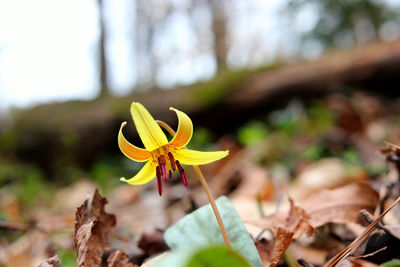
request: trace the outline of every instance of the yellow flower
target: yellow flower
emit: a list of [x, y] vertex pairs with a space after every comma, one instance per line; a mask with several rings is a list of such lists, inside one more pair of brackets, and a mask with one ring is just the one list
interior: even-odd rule
[[171, 107], [170, 110], [175, 111], [179, 119], [178, 129], [174, 137], [169, 142], [166, 136], [152, 116], [143, 105], [137, 102], [133, 102], [131, 106], [131, 113], [138, 133], [146, 149], [143, 149], [135, 146], [128, 142], [123, 135], [122, 130], [126, 123], [122, 123], [119, 131], [118, 140], [119, 147], [124, 155], [130, 159], [139, 162], [147, 162], [139, 172], [133, 177], [129, 179], [121, 178], [121, 180], [134, 185], [144, 184], [156, 177], [160, 196], [162, 192], [162, 184], [161, 177], [163, 176], [166, 182], [173, 171], [178, 170], [183, 183], [187, 186], [187, 178], [181, 164], [192, 165], [200, 165], [210, 163], [223, 158], [229, 154], [230, 151], [204, 152], [186, 149], [186, 146], [192, 137], [193, 127], [191, 119], [183, 112]]

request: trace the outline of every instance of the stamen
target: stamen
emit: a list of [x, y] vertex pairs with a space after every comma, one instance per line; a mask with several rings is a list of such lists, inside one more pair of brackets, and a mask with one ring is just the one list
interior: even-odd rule
[[172, 177], [172, 173], [170, 169], [169, 171], [169, 177], [171, 180]]
[[171, 164], [172, 170], [175, 171], [176, 169], [175, 159], [174, 158], [171, 152], [168, 152], [168, 156]]
[[180, 173], [181, 178], [182, 182], [185, 186], [188, 186], [188, 180], [183, 168], [179, 162], [180, 161], [176, 161], [176, 164]]
[[162, 194], [162, 185], [161, 174], [161, 170], [159, 166], [157, 166], [156, 169], [157, 182], [158, 190], [160, 197]]
[[158, 158], [158, 162], [163, 174], [165, 182], [168, 182], [168, 175], [166, 165], [166, 160], [164, 155], [162, 155]]

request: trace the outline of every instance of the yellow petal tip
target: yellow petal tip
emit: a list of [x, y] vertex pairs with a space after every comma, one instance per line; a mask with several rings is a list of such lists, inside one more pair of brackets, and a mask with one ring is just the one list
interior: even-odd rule
[[139, 102], [132, 102], [130, 111], [138, 133], [143, 143], [148, 151], [152, 151], [161, 147], [169, 143], [167, 138], [161, 129], [147, 109]]
[[137, 102], [132, 102], [131, 105], [131, 109], [134, 108], [143, 107], [144, 109], [144, 107], [141, 103]]
[[121, 176], [120, 181], [126, 182], [126, 178], [122, 177]]
[[225, 150], [220, 152], [224, 152], [220, 154], [222, 154], [222, 155], [221, 159], [227, 157], [229, 154], [229, 150]]

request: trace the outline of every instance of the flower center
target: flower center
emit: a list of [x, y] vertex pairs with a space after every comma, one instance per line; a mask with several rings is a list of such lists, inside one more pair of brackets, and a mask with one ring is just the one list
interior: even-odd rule
[[165, 182], [168, 182], [168, 179], [171, 178], [172, 172], [178, 169], [181, 179], [182, 183], [186, 186], [188, 186], [188, 180], [183, 168], [178, 160], [175, 160], [173, 154], [164, 147], [163, 147], [155, 151], [154, 160], [156, 157], [158, 164], [156, 168], [157, 183], [158, 189], [160, 195], [161, 197], [162, 191], [162, 178], [163, 176]]

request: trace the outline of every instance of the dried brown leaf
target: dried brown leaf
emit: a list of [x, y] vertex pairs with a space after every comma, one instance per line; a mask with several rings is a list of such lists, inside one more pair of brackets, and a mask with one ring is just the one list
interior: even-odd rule
[[77, 261], [76, 265], [79, 267], [84, 266], [100, 266], [103, 254], [109, 248], [108, 239], [109, 234], [114, 230], [116, 223], [115, 215], [106, 213], [104, 208], [107, 203], [107, 199], [100, 196], [97, 188], [93, 196], [85, 201], [76, 211], [75, 216], [75, 227], [74, 244], [77, 255]]
[[[306, 234], [307, 236], [311, 236], [314, 230], [314, 229], [308, 222], [309, 217], [302, 208], [295, 206], [293, 200], [289, 198], [290, 204], [290, 209], [288, 214], [285, 219], [280, 221], [278, 225], [284, 224], [284, 226], [278, 226], [276, 232], [273, 231], [275, 238], [275, 243], [273, 252], [271, 257], [271, 267], [277, 266], [281, 260], [286, 250], [295, 238], [299, 238], [301, 235]], [[275, 219], [279, 218], [279, 216], [276, 216]], [[272, 225], [268, 223], [269, 226]]]
[[144, 251], [150, 256], [158, 254], [165, 251], [169, 249], [169, 248], [164, 239], [162, 231], [156, 230], [151, 233], [143, 233], [140, 238], [138, 242], [138, 247], [142, 249]]
[[301, 235], [305, 234], [309, 237], [313, 234], [314, 229], [309, 222], [309, 215], [301, 208], [295, 205], [292, 199], [289, 199], [290, 203], [290, 209], [287, 215], [280, 213], [275, 213], [269, 216], [259, 219], [255, 220], [247, 221], [249, 223], [257, 226], [261, 228], [266, 229], [272, 232], [275, 237], [277, 236], [278, 228], [284, 228], [288, 230], [294, 234], [294, 239], [298, 239]]
[[60, 262], [58, 256], [56, 255], [42, 262], [41, 263], [38, 267], [58, 267], [60, 266]]
[[275, 243], [274, 250], [272, 255], [270, 267], [273, 267], [277, 266], [283, 257], [286, 250], [289, 246], [293, 239], [293, 232], [292, 232], [287, 229], [280, 227], [279, 227], [277, 231], [277, 234], [275, 239]]
[[373, 211], [378, 203], [379, 197], [378, 193], [369, 185], [364, 183], [355, 183], [332, 190], [323, 190], [313, 195], [306, 200], [302, 206], [310, 217], [309, 222], [315, 228], [319, 227], [328, 223], [340, 223], [357, 222], [359, 223], [364, 222], [358, 210], [365, 209], [371, 212]]
[[389, 231], [389, 232], [391, 235], [400, 240], [400, 225], [388, 225], [384, 227]]
[[262, 261], [264, 267], [270, 264], [270, 262], [274, 248], [274, 242], [266, 240], [267, 239], [263, 238], [255, 241], [255, 245]]
[[107, 260], [108, 264], [108, 267], [133, 267], [138, 266], [134, 264], [130, 262], [129, 261], [129, 256], [125, 253], [121, 251], [117, 250], [117, 251], [112, 252], [109, 256]]
[[377, 267], [380, 265], [377, 265], [368, 261], [367, 261], [360, 259], [350, 257], [347, 259], [345, 259], [336, 265], [338, 267]]
[[315, 265], [321, 266], [325, 263], [327, 255], [328, 255], [328, 251], [320, 248], [309, 246], [310, 245], [301, 244], [298, 242], [293, 242], [290, 246], [290, 253], [294, 259], [299, 260], [301, 259], [305, 261], [310, 264]]
[[386, 231], [382, 230], [375, 231], [367, 238], [364, 251], [360, 257], [360, 258], [379, 264], [381, 264], [394, 258], [398, 258], [400, 255], [400, 250], [399, 248], [400, 244], [400, 240], [396, 237], [391, 234], [385, 226]]
[[248, 223], [269, 231], [274, 235], [272, 236], [276, 236], [279, 227], [281, 227], [285, 228], [285, 225], [286, 215], [282, 213], [274, 213], [270, 215], [262, 218], [252, 220], [248, 220], [244, 222]]
[[288, 216], [287, 216], [285, 225], [287, 229], [294, 233], [293, 239], [297, 239], [304, 234], [308, 237], [309, 237], [313, 234], [314, 230], [314, 228], [310, 225], [309, 220], [310, 218], [308, 214], [303, 209], [299, 207], [294, 205], [293, 199], [289, 199], [290, 203], [290, 210]]
[[357, 249], [364, 240], [374, 231], [376, 226], [388, 212], [392, 210], [400, 201], [400, 197], [395, 200], [397, 201], [392, 203], [392, 205], [388, 208], [367, 227], [362, 234], [361, 234], [351, 243], [348, 246], [333, 257], [323, 266], [325, 267], [329, 267], [334, 266], [353, 251]]
[[387, 142], [385, 142], [386, 147], [380, 150], [383, 155], [386, 156], [386, 160], [395, 164], [398, 166], [400, 165], [400, 146], [398, 145]]

